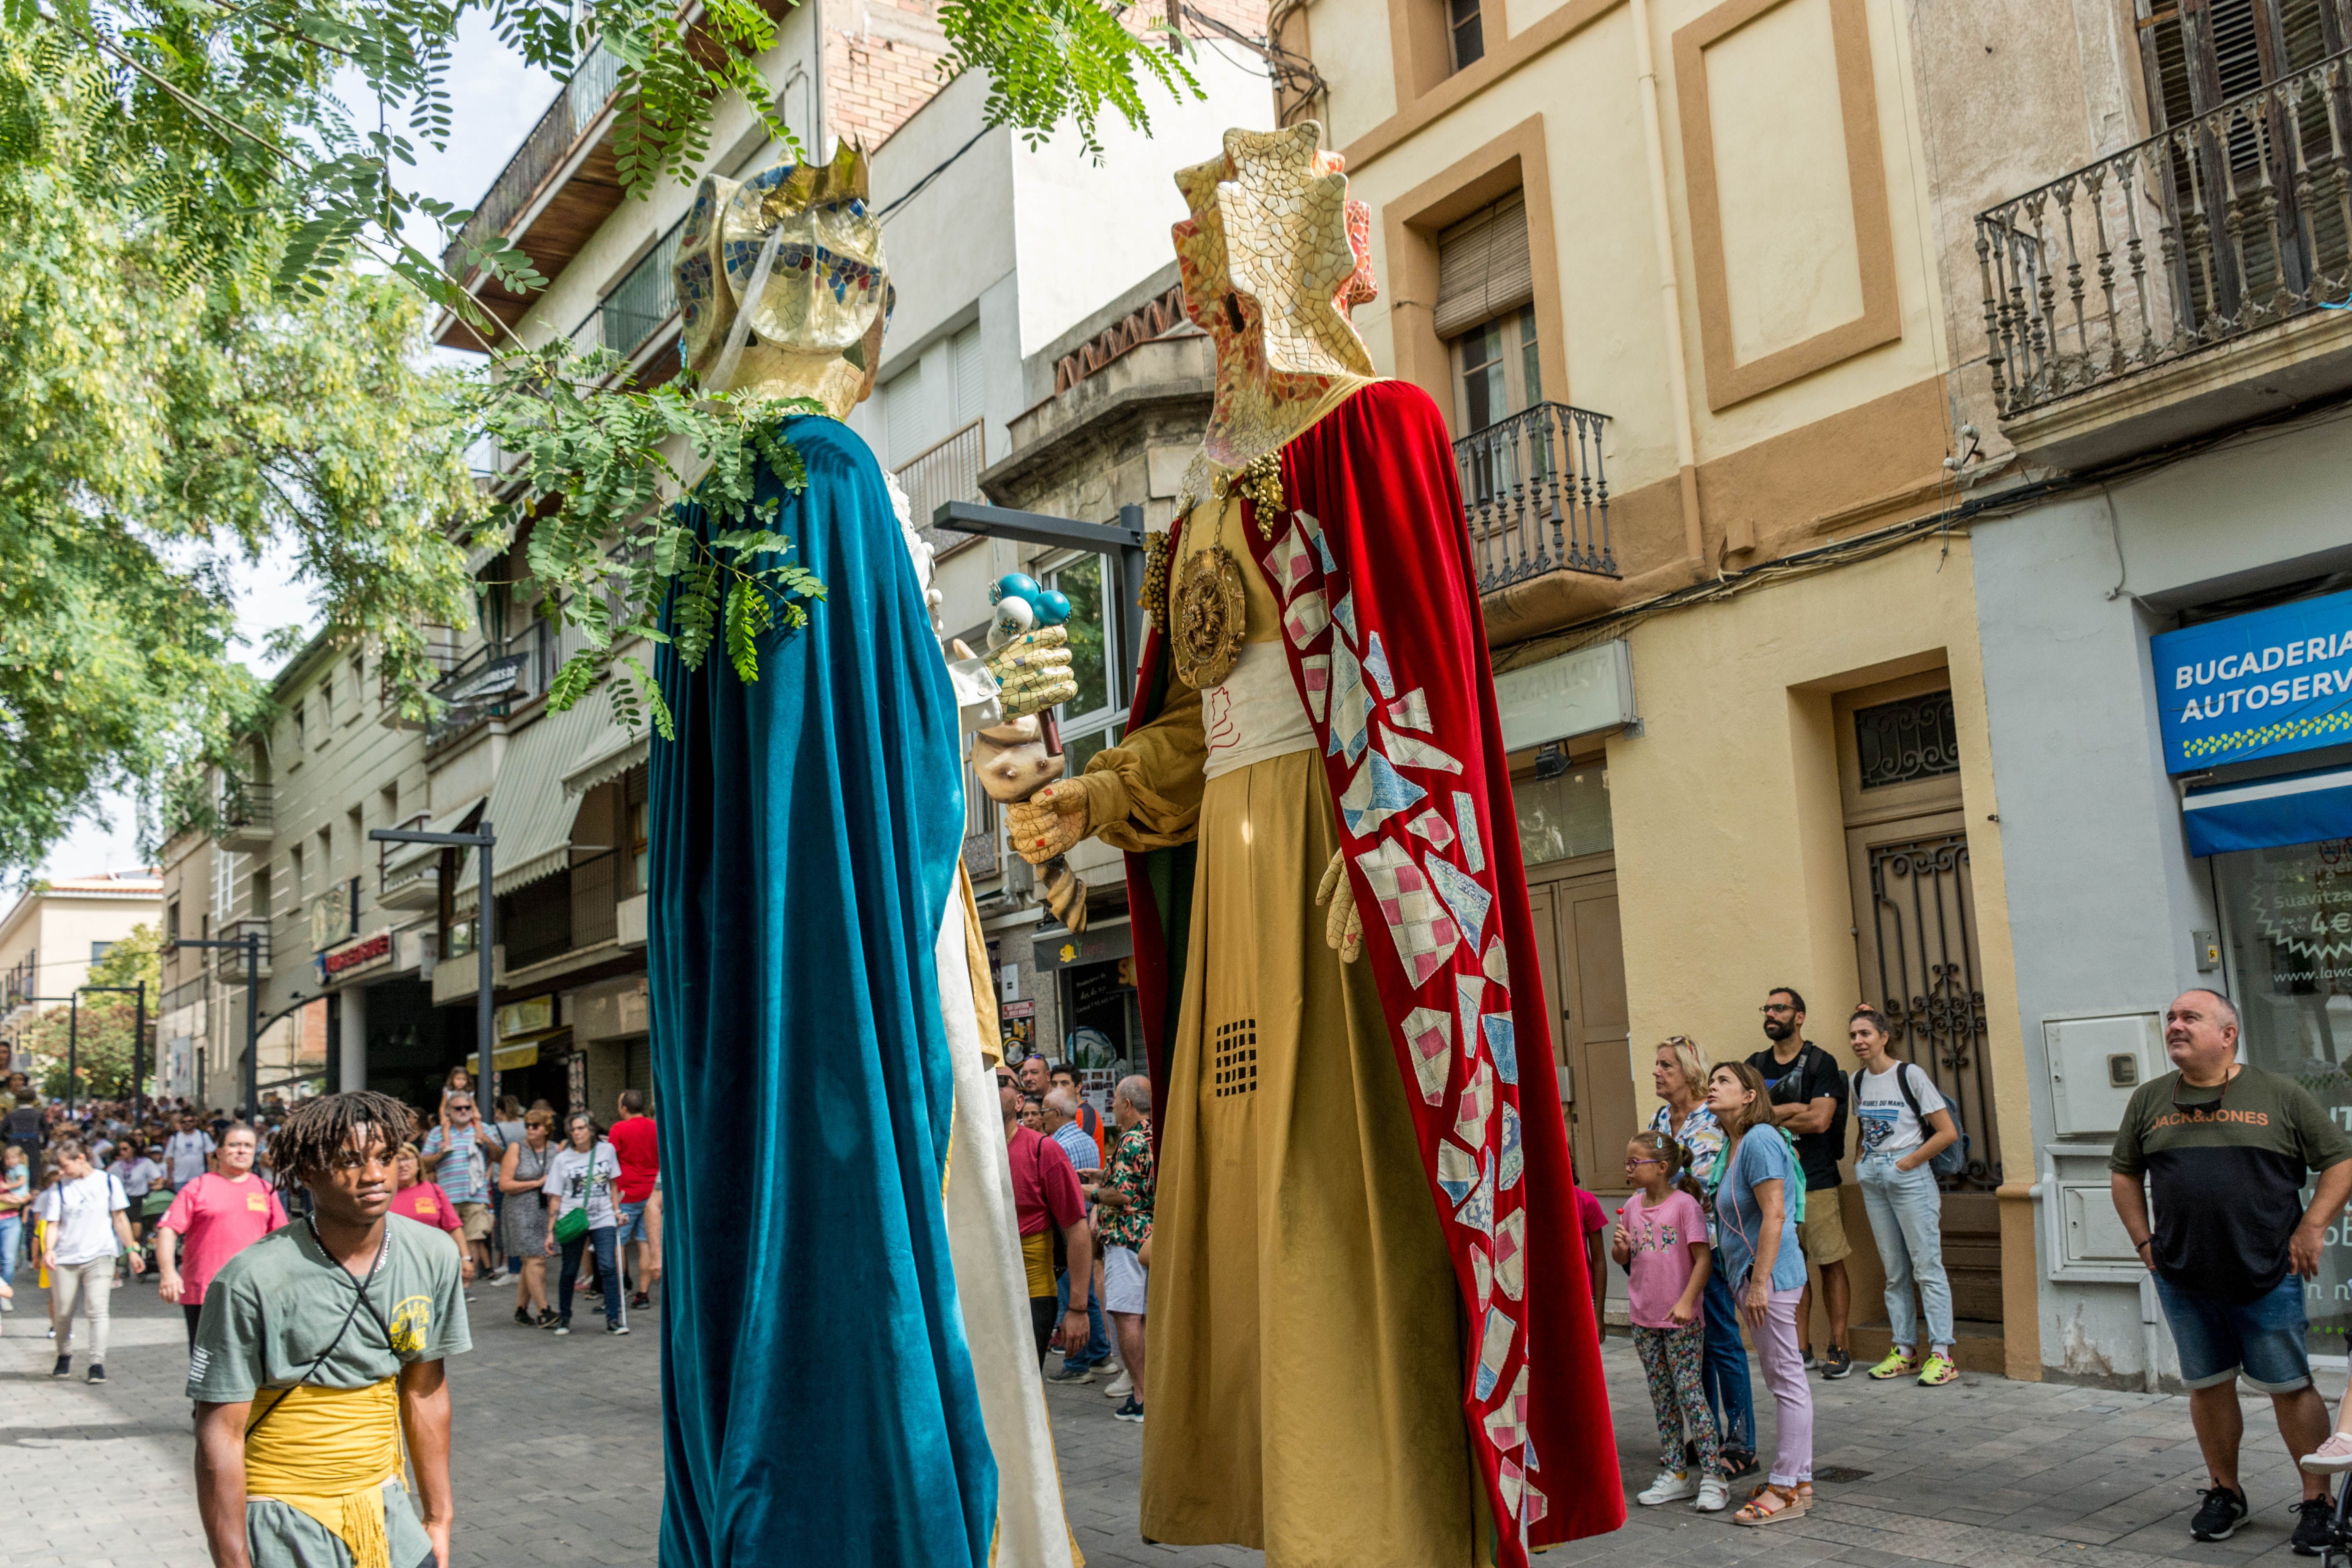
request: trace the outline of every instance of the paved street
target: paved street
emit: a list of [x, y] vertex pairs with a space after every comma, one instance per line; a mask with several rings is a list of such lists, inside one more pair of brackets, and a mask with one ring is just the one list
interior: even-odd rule
[[[1635, 1512], [1626, 1531], [1545, 1554], [1547, 1563], [1649, 1568], [1842, 1563], [1869, 1567], [2142, 1568], [2168, 1560], [2284, 1565], [2294, 1487], [2266, 1409], [2247, 1408], [2252, 1521], [2230, 1543], [2197, 1546], [2185, 1532], [2201, 1472], [2183, 1400], [1969, 1377], [1945, 1390], [1874, 1386], [1859, 1375], [1839, 1385], [1816, 1383], [1820, 1434], [1821, 1503], [1808, 1519], [1766, 1531], [1739, 1530], [1677, 1505]], [[657, 1338], [642, 1314], [639, 1333], [612, 1341], [596, 1329], [562, 1340], [512, 1325], [504, 1291], [483, 1289], [476, 1308], [479, 1348], [457, 1378], [461, 1563], [496, 1567], [542, 1563], [652, 1563], [659, 1489]], [[145, 1288], [119, 1291], [108, 1386], [51, 1381], [42, 1294], [20, 1272], [18, 1307], [0, 1337], [0, 1564], [63, 1568], [202, 1568], [205, 1561], [191, 1497], [180, 1316]], [[1255, 1552], [1145, 1546], [1136, 1536], [1134, 1491], [1140, 1429], [1113, 1421], [1098, 1386], [1050, 1390], [1073, 1524], [1089, 1563], [1100, 1567], [1257, 1564]], [[1652, 1474], [1652, 1419], [1630, 1344], [1612, 1340], [1607, 1357], [1627, 1482], [1639, 1489]]]

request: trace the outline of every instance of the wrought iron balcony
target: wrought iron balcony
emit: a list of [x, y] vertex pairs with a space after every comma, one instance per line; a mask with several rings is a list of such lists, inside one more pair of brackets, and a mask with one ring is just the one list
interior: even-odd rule
[[236, 848], [267, 847], [274, 840], [274, 794], [269, 785], [232, 778], [224, 780], [219, 792], [215, 836], [219, 842]]
[[895, 469], [893, 474], [910, 500], [910, 518], [940, 553], [980, 536], [933, 530], [930, 520], [940, 505], [951, 501], [979, 501], [984, 500], [978, 478], [985, 464], [983, 424], [975, 419]]
[[2347, 143], [2352, 143], [2352, 50], [2321, 60], [1979, 215], [1976, 225], [1992, 387], [2001, 418], [2011, 419], [2302, 316], [2343, 307], [2352, 290], [2352, 189], [2347, 188]]
[[1570, 571], [1611, 577], [1619, 575], [1609, 531], [1609, 496], [1600, 437], [1607, 415], [1544, 401], [1454, 441], [1465, 514], [1481, 593], [1489, 593], [1553, 571]]

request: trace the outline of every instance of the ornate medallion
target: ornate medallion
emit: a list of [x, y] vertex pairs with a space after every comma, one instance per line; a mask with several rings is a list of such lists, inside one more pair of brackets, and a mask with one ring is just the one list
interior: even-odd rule
[[1220, 544], [1213, 544], [1187, 557], [1175, 573], [1171, 639], [1177, 674], [1196, 691], [1222, 684], [1234, 667], [1244, 631], [1246, 600], [1243, 576], [1236, 560]]

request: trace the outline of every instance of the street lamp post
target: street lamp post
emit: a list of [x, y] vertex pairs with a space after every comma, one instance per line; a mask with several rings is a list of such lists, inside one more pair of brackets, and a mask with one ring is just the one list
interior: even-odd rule
[[247, 1018], [247, 1044], [244, 1071], [246, 1093], [245, 1100], [247, 1114], [258, 1114], [258, 1037], [260, 1033], [258, 959], [260, 933], [249, 929], [237, 939], [200, 939], [176, 938], [165, 945], [166, 950], [184, 947], [198, 949], [243, 949], [246, 960]]
[[493, 1113], [499, 1086], [494, 1054], [494, 1025], [493, 976], [496, 922], [493, 875], [496, 838], [490, 823], [483, 820], [473, 833], [438, 833], [423, 830], [380, 828], [368, 831], [370, 841], [476, 848], [480, 852], [476, 942], [478, 959], [477, 1034], [478, 1043], [477, 1103], [485, 1109], [485, 1120]]

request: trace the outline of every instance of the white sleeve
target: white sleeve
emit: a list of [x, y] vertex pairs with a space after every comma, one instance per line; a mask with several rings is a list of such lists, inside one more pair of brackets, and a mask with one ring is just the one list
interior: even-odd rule
[[110, 1192], [110, 1212], [125, 1211], [129, 1205], [127, 1194], [120, 1177], [110, 1173], [108, 1178]]
[[[1920, 1116], [1924, 1125], [1925, 1118], [1936, 1111], [1948, 1109], [1948, 1105], [1927, 1073], [1913, 1063], [1905, 1063], [1906, 1069], [1913, 1074], [1913, 1087], [1918, 1101]], [[1923, 1125], [1923, 1138], [1928, 1130]]]

